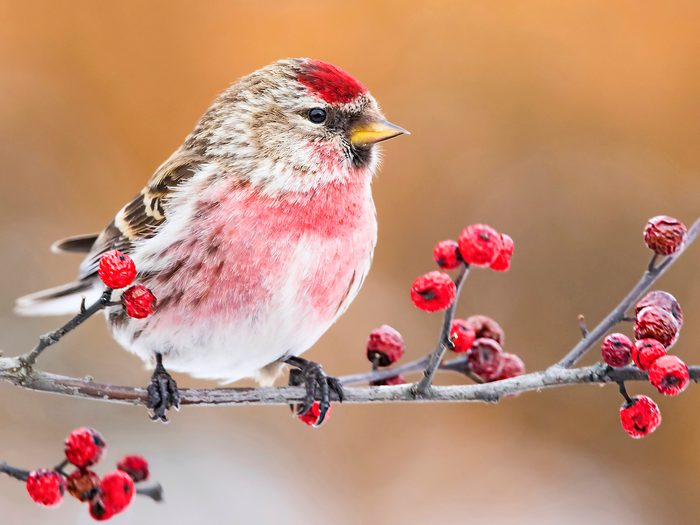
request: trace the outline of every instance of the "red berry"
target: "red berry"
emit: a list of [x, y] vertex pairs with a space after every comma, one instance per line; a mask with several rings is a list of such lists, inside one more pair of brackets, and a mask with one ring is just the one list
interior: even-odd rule
[[374, 381], [370, 382], [370, 386], [394, 386], [406, 384], [407, 382], [404, 377], [399, 374], [388, 378]]
[[661, 343], [664, 347], [668, 348], [676, 342], [679, 331], [679, 327], [677, 322], [671, 313], [658, 307], [650, 306], [639, 311], [636, 316], [636, 321], [634, 330], [636, 339], [643, 339], [648, 338], [655, 339]]
[[502, 247], [495, 260], [491, 263], [490, 268], [496, 271], [506, 271], [510, 268], [511, 260], [514, 250], [514, 243], [511, 237], [506, 234], [500, 233]]
[[476, 338], [487, 338], [495, 340], [501, 345], [503, 345], [505, 336], [502, 328], [496, 321], [489, 317], [484, 315], [475, 315], [467, 318], [466, 321], [474, 330], [476, 334]]
[[106, 445], [101, 435], [95, 430], [87, 427], [83, 427], [75, 430], [68, 436], [65, 442], [65, 455], [67, 460], [75, 466], [82, 468], [96, 464], [100, 459]]
[[150, 316], [155, 312], [157, 301], [154, 295], [149, 289], [142, 285], [135, 285], [126, 290], [123, 294], [121, 299], [126, 309], [126, 312], [129, 317], [137, 319], [143, 319]]
[[457, 353], [462, 353], [466, 352], [470, 349], [476, 338], [476, 333], [473, 327], [464, 319], [454, 319], [451, 325], [450, 334], [450, 339], [454, 346], [452, 350]]
[[654, 307], [660, 308], [672, 314], [678, 324], [679, 330], [683, 323], [683, 313], [680, 305], [674, 296], [667, 292], [663, 291], [651, 291], [643, 298], [638, 302], [635, 308], [635, 315], [639, 313], [644, 308], [653, 306]]
[[413, 283], [411, 287], [411, 298], [415, 306], [420, 309], [429, 312], [433, 312], [448, 309], [454, 300], [456, 293], [456, 287], [450, 276], [442, 272], [436, 271], [432, 271], [417, 278]]
[[678, 395], [686, 389], [690, 381], [688, 368], [684, 362], [676, 356], [672, 355], [667, 355], [659, 358], [649, 367], [649, 379], [652, 385], [662, 394], [672, 396]]
[[26, 488], [32, 500], [40, 505], [49, 506], [55, 506], [61, 503], [66, 487], [65, 477], [56, 471], [44, 469], [33, 471], [29, 474], [26, 483]]
[[617, 368], [626, 366], [629, 362], [634, 344], [626, 335], [619, 333], [614, 333], [606, 336], [601, 345], [601, 352], [604, 362], [610, 366]]
[[[297, 414], [297, 417], [303, 422], [309, 426], [316, 426], [320, 415], [320, 402], [315, 401], [312, 406], [310, 410], [304, 414]], [[324, 423], [328, 420], [332, 410], [332, 404], [326, 413], [326, 418], [325, 416]]]
[[501, 355], [501, 359], [503, 366], [499, 375], [492, 380], [501, 380], [519, 376], [524, 374], [526, 370], [525, 365], [521, 358], [517, 355], [512, 353], [503, 352]]
[[127, 255], [117, 250], [113, 250], [103, 254], [100, 259], [98, 269], [98, 274], [100, 278], [107, 287], [114, 289], [120, 289], [130, 285], [134, 280], [137, 274], [136, 267], [132, 259]]
[[654, 339], [642, 339], [635, 342], [631, 352], [632, 359], [637, 367], [641, 370], [648, 370], [655, 360], [666, 355], [667, 352], [663, 345]]
[[462, 231], [458, 239], [459, 250], [465, 262], [471, 265], [488, 267], [493, 263], [499, 254], [502, 248], [502, 241], [499, 233], [489, 226], [482, 224], [475, 224], [467, 227]]
[[404, 340], [400, 333], [389, 325], [383, 325], [371, 331], [367, 344], [367, 357], [372, 363], [376, 362], [378, 366], [388, 366], [399, 360], [403, 356], [405, 348]]
[[491, 381], [496, 379], [501, 373], [503, 369], [504, 363], [502, 359], [502, 349], [499, 343], [492, 339], [484, 338], [480, 338], [475, 341], [470, 350], [467, 357], [467, 361], [471, 371], [486, 381]]
[[457, 242], [453, 240], [444, 240], [437, 243], [434, 249], [433, 254], [434, 259], [440, 268], [448, 270], [454, 269], [461, 265], [463, 262]]
[[620, 409], [620, 418], [623, 429], [633, 438], [638, 439], [654, 432], [661, 422], [661, 415], [657, 405], [652, 399], [644, 395], [634, 396], [630, 402], [623, 403]]
[[121, 512], [129, 505], [135, 493], [134, 482], [130, 476], [126, 473], [121, 471], [115, 471], [104, 475], [100, 488], [102, 502], [107, 512], [113, 515]]
[[89, 510], [91, 517], [97, 521], [104, 521], [109, 519], [113, 517], [115, 513], [106, 507], [101, 497], [97, 496], [90, 501]]
[[93, 471], [86, 469], [77, 469], [67, 477], [67, 488], [69, 493], [74, 497], [80, 501], [83, 502], [90, 500], [98, 493], [101, 481], [98, 475]]
[[670, 255], [676, 252], [682, 245], [685, 240], [687, 229], [683, 223], [674, 218], [667, 216], [657, 216], [652, 218], [648, 221], [644, 231], [644, 240], [647, 246], [658, 255]]
[[137, 483], [148, 479], [149, 475], [149, 465], [146, 459], [141, 456], [135, 455], [129, 455], [120, 460], [117, 465], [118, 470], [125, 472], [132, 478], [135, 483]]

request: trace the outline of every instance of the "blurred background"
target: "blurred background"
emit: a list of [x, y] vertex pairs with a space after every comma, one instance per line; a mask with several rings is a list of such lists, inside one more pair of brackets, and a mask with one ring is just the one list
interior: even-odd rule
[[[216, 94], [241, 75], [288, 55], [322, 58], [349, 70], [369, 86], [390, 119], [414, 134], [386, 144], [384, 165], [374, 187], [381, 232], [372, 273], [349, 312], [307, 355], [337, 375], [367, 369], [363, 350], [368, 331], [387, 322], [405, 334], [409, 359], [425, 354], [435, 342], [441, 318], [414, 309], [407, 292], [413, 277], [433, 268], [431, 249], [437, 240], [456, 236], [464, 224], [485, 221], [515, 237], [516, 252], [510, 273], [476, 272], [468, 282], [459, 314], [490, 314], [507, 329], [506, 350], [521, 354], [531, 371], [553, 363], [579, 338], [576, 317], [581, 312], [594, 325], [637, 280], [649, 257], [640, 237], [647, 217], [666, 212], [690, 223], [700, 211], [700, 32], [700, 4], [694, 1], [532, 0], [528, 2], [398, 1], [178, 2], [0, 1], [0, 68], [0, 266], [0, 347], [10, 356], [24, 351], [61, 320], [16, 318], [12, 312], [14, 297], [72, 279], [79, 259], [50, 255], [48, 245], [58, 237], [99, 230], [175, 149]], [[369, 523], [464, 524], [693, 523], [700, 510], [697, 486], [700, 388], [692, 387], [681, 398], [665, 399], [654, 392], [665, 421], [655, 435], [633, 442], [619, 427], [617, 389], [585, 386], [526, 394], [499, 404], [337, 406], [325, 427], [314, 431], [294, 419], [286, 408], [190, 408], [173, 415], [170, 426], [150, 423], [144, 409], [47, 396], [0, 385], [0, 457], [22, 467], [51, 466], [61, 455], [63, 437], [76, 425], [100, 428], [109, 443], [109, 463], [130, 452], [145, 454], [166, 490], [167, 504], [160, 506], [141, 498], [114, 523]], [[54, 372], [140, 387], [149, 378], [140, 361], [117, 347], [98, 318], [46, 353], [40, 366]], [[694, 246], [658, 285], [677, 295], [688, 317], [677, 351], [687, 362], [700, 362], [700, 246]], [[21, 484], [1, 478], [2, 523], [90, 524], [87, 509], [70, 500], [54, 511], [32, 505]], [[179, 376], [180, 386], [214, 386]], [[632, 384], [631, 392], [651, 394], [648, 385]]]

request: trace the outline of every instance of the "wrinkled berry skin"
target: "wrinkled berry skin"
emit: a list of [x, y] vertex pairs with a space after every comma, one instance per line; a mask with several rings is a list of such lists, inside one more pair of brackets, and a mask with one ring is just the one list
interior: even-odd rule
[[680, 304], [673, 295], [667, 292], [658, 290], [656, 291], [652, 291], [645, 295], [637, 304], [635, 308], [635, 316], [638, 315], [641, 310], [648, 307], [656, 307], [666, 311], [672, 315], [678, 324], [679, 330], [683, 324], [683, 313]]
[[394, 376], [384, 379], [374, 381], [370, 382], [370, 386], [394, 386], [406, 384], [407, 382], [403, 376], [399, 374], [399, 375]]
[[69, 494], [82, 502], [90, 500], [98, 493], [101, 481], [98, 475], [93, 471], [86, 469], [79, 469], [71, 473], [67, 478], [67, 487]]
[[630, 360], [633, 347], [633, 343], [626, 335], [619, 333], [614, 333], [605, 337], [601, 345], [601, 353], [604, 362], [612, 367], [617, 368], [626, 366]]
[[475, 266], [488, 267], [493, 263], [499, 254], [502, 248], [502, 243], [500, 234], [495, 230], [489, 226], [482, 224], [475, 224], [467, 227], [462, 231], [458, 239], [458, 246], [463, 259], [466, 263]]
[[475, 341], [470, 350], [467, 357], [468, 364], [471, 371], [486, 381], [493, 381], [501, 374], [504, 364], [502, 358], [502, 349], [499, 343], [492, 339], [484, 338], [480, 338]]
[[66, 484], [65, 477], [56, 471], [44, 469], [39, 469], [30, 473], [26, 482], [26, 488], [29, 495], [33, 501], [43, 506], [52, 507], [61, 503], [66, 489]]
[[405, 349], [405, 344], [403, 338], [399, 332], [389, 325], [382, 325], [371, 332], [368, 339], [367, 346], [367, 357], [369, 361], [383, 367], [388, 366], [399, 360], [403, 356]]
[[66, 459], [74, 465], [80, 468], [84, 468], [96, 464], [101, 458], [106, 444], [99, 432], [91, 428], [83, 427], [75, 430], [67, 437], [64, 448]]
[[444, 310], [450, 307], [455, 298], [456, 292], [456, 287], [449, 275], [439, 271], [433, 271], [418, 277], [413, 283], [411, 287], [411, 298], [415, 306], [420, 309], [429, 312]]
[[[297, 417], [308, 426], [316, 426], [320, 415], [320, 402], [315, 401], [312, 406], [310, 410], [304, 414], [297, 414]], [[333, 406], [331, 405], [326, 413], [326, 416], [323, 423], [327, 422], [332, 410]]]
[[490, 268], [495, 271], [505, 272], [509, 270], [514, 249], [514, 241], [509, 235], [501, 233], [501, 249], [496, 258], [491, 264]]
[[667, 311], [660, 308], [651, 306], [643, 309], [637, 313], [634, 331], [636, 339], [641, 339], [650, 338], [659, 341], [664, 347], [668, 348], [674, 344], [678, 338], [679, 328], [678, 324], [672, 314]]
[[655, 253], [661, 255], [670, 255], [676, 252], [682, 245], [685, 240], [687, 233], [687, 228], [683, 223], [674, 218], [667, 216], [657, 216], [652, 218], [648, 221], [644, 231], [644, 240], [647, 246]]
[[122, 295], [121, 300], [129, 317], [136, 319], [143, 319], [148, 317], [154, 313], [156, 308], [157, 302], [156, 298], [149, 289], [142, 285], [135, 285], [126, 290]]
[[667, 355], [659, 358], [649, 367], [649, 379], [651, 384], [662, 394], [670, 396], [674, 396], [683, 392], [688, 386], [690, 380], [688, 368], [684, 362], [676, 356], [672, 355]]
[[119, 289], [129, 286], [134, 280], [137, 274], [136, 267], [132, 259], [127, 255], [117, 250], [112, 250], [102, 255], [99, 262], [98, 269], [98, 275], [103, 282], [108, 288]]
[[487, 338], [492, 339], [499, 343], [501, 346], [504, 345], [505, 334], [500, 325], [493, 319], [484, 315], [474, 315], [467, 318], [466, 321], [475, 331], [477, 339], [482, 338]]
[[511, 353], [503, 352], [501, 355], [502, 369], [499, 375], [493, 380], [501, 380], [516, 377], [524, 374], [526, 370], [525, 364], [518, 355]]
[[473, 327], [464, 319], [454, 319], [451, 325], [450, 334], [450, 340], [453, 345], [452, 350], [457, 353], [462, 353], [466, 352], [470, 349], [476, 338], [476, 333]]
[[128, 474], [132, 479], [136, 483], [147, 480], [149, 476], [149, 464], [147, 460], [141, 456], [135, 455], [129, 455], [120, 460], [117, 465], [118, 470], [122, 471]]
[[135, 492], [134, 482], [130, 476], [126, 473], [121, 471], [115, 471], [107, 474], [103, 477], [100, 488], [102, 502], [106, 510], [113, 515], [121, 512], [128, 507], [132, 500]]
[[460, 266], [463, 262], [457, 242], [453, 240], [444, 240], [437, 243], [433, 252], [433, 258], [440, 268], [447, 270], [451, 270]]
[[665, 356], [667, 352], [663, 345], [654, 339], [643, 339], [636, 341], [632, 349], [631, 356], [633, 361], [638, 368], [645, 371], [659, 358]]
[[623, 429], [633, 438], [638, 439], [643, 437], [655, 431], [661, 423], [661, 415], [657, 405], [652, 399], [644, 395], [640, 395], [633, 397], [631, 403], [624, 403], [620, 409], [620, 418]]

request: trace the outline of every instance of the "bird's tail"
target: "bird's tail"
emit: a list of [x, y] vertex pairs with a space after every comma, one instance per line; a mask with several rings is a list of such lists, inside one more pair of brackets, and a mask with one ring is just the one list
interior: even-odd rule
[[37, 292], [18, 298], [15, 303], [15, 313], [24, 316], [44, 316], [74, 314], [79, 312], [83, 297], [88, 304], [97, 300], [101, 294], [102, 288], [96, 279], [88, 279], [69, 283]]

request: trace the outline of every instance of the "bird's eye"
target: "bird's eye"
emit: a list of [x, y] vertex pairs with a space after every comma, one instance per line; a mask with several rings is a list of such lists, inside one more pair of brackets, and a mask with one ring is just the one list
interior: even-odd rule
[[319, 124], [323, 123], [327, 119], [327, 114], [325, 110], [321, 108], [311, 108], [308, 113], [308, 118], [312, 123]]

